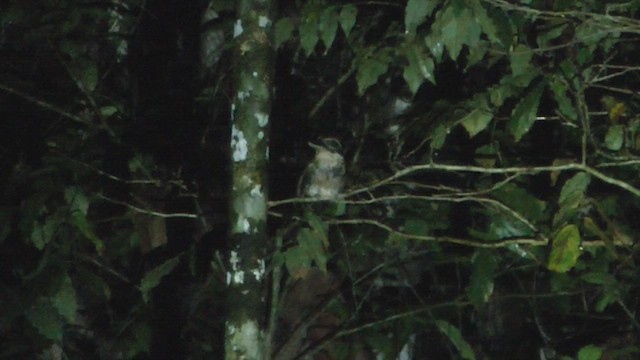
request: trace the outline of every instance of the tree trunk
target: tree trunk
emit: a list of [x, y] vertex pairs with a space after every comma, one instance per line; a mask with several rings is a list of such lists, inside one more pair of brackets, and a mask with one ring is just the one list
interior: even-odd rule
[[273, 60], [274, 56], [271, 38], [273, 23], [271, 16], [272, 0], [240, 0], [237, 6], [238, 18], [234, 25], [235, 51], [233, 64], [235, 93], [231, 111], [232, 129], [231, 140], [232, 182], [230, 220], [230, 243], [226, 279], [228, 287], [227, 314], [225, 334], [225, 347], [226, 359], [265, 359], [264, 327], [266, 315], [266, 256], [269, 245], [266, 226], [267, 216], [267, 189], [268, 133], [272, 86]]

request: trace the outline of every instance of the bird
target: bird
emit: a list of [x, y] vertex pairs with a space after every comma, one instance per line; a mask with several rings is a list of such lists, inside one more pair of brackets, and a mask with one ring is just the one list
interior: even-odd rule
[[301, 196], [325, 200], [336, 200], [341, 196], [344, 185], [345, 171], [345, 166], [341, 143], [336, 138], [322, 138], [319, 145], [309, 141], [309, 146], [315, 150], [315, 156], [305, 170], [300, 178], [298, 185], [298, 195]]

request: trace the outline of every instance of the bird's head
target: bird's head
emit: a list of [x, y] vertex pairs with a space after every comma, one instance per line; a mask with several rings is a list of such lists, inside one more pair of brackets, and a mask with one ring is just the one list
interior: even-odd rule
[[316, 150], [316, 153], [325, 152], [341, 155], [342, 153], [342, 146], [339, 140], [334, 138], [324, 138], [320, 140], [320, 144], [316, 144], [309, 141], [309, 145]]

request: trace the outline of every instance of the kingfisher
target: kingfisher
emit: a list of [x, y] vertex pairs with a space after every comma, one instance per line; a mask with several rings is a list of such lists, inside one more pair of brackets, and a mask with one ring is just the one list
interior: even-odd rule
[[334, 138], [323, 138], [320, 144], [308, 143], [315, 151], [315, 157], [307, 167], [301, 177], [298, 186], [298, 195], [302, 196], [327, 200], [334, 200], [340, 197], [344, 186], [345, 165], [340, 142]]

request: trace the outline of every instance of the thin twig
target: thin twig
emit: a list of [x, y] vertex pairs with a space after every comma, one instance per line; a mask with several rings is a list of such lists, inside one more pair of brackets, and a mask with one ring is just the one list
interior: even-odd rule
[[6, 85], [0, 83], [0, 89], [4, 91], [22, 98], [38, 106], [51, 111], [79, 123], [86, 124], [87, 120], [82, 118], [54, 105], [36, 98]]
[[140, 208], [125, 202], [113, 199], [101, 194], [97, 195], [103, 199], [110, 202], [124, 206], [135, 211], [136, 212], [154, 216], [164, 218], [188, 218], [195, 219], [199, 217], [199, 214], [183, 213], [163, 213], [151, 210], [145, 209]]

